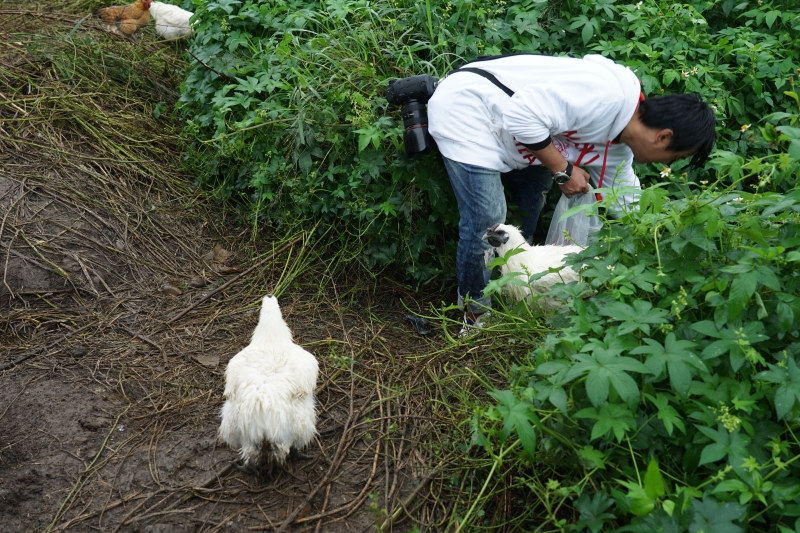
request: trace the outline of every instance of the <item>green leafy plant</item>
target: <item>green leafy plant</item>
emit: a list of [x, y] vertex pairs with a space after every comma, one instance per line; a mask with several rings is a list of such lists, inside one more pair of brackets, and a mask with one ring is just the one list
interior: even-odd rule
[[[178, 107], [189, 146], [185, 162], [200, 184], [236, 206], [251, 227], [317, 224], [338, 230], [329, 242], [375, 269], [397, 264], [415, 284], [452, 276], [458, 210], [437, 154], [410, 160], [404, 156], [399, 110], [389, 107], [381, 92], [391, 78], [426, 73], [440, 77], [459, 64], [481, 55], [523, 52], [560, 55], [600, 53], [635, 70], [646, 96], [698, 91], [717, 113], [717, 149], [706, 168], [689, 173], [684, 160], [670, 165], [635, 165], [644, 186], [638, 210], [619, 221], [609, 220], [596, 241], [571, 263], [582, 271], [583, 282], [557, 288], [552, 295], [567, 302], [545, 338], [532, 346], [530, 358], [511, 365], [512, 382], [475, 407], [472, 444], [489, 459], [460, 478], [478, 487], [467, 502], [454, 498], [459, 530], [497, 526], [566, 531], [799, 531], [798, 412], [798, 231], [800, 137], [798, 88], [800, 8], [793, 0], [640, 1], [591, 0], [376, 0], [330, 0], [323, 2], [236, 0], [195, 0], [197, 30], [187, 49], [192, 58]], [[499, 297], [496, 328], [517, 329], [520, 343], [539, 336], [539, 317], [523, 303], [507, 307]], [[511, 273], [491, 282], [490, 291], [531, 281]], [[551, 210], [546, 209], [539, 231], [546, 231]], [[493, 497], [511, 495], [493, 510]]]
[[[410, 161], [404, 156], [399, 110], [390, 108], [381, 94], [389, 79], [425, 72], [440, 77], [460, 63], [480, 55], [521, 52], [563, 55], [601, 53], [636, 70], [647, 96], [694, 90], [713, 103], [720, 119], [719, 146], [730, 152], [729, 167], [736, 170], [745, 157], [775, 153], [775, 143], [783, 136], [797, 135], [791, 124], [779, 131], [758, 126], [768, 115], [797, 113], [796, 89], [798, 46], [791, 33], [800, 29], [797, 6], [789, 2], [693, 2], [682, 4], [654, 1], [632, 3], [580, 0], [431, 0], [417, 4], [402, 0], [331, 0], [323, 2], [236, 0], [196, 0], [197, 32], [189, 47], [193, 62], [184, 83], [179, 106], [190, 142], [186, 160], [198, 183], [239, 206], [243, 218], [253, 224], [310, 224], [321, 218], [340, 227], [342, 235], [370, 266], [401, 265], [409, 278], [421, 284], [451, 270], [458, 210], [437, 154]], [[760, 190], [787, 190], [793, 186], [789, 171], [776, 160], [773, 173], [760, 176]], [[638, 168], [646, 183], [666, 171], [660, 166]], [[692, 176], [693, 181], [713, 178], [713, 171]], [[684, 162], [665, 170], [680, 176]]]
[[[562, 500], [572, 502], [576, 520], [566, 529], [600, 531], [794, 531], [800, 515], [800, 367], [800, 296], [800, 187], [784, 192], [745, 193], [738, 189], [750, 176], [773, 170], [769, 157], [744, 160], [746, 172], [731, 180], [720, 177], [714, 186], [664, 183], [645, 190], [638, 208], [619, 220], [608, 220], [594, 242], [580, 254], [571, 255], [567, 262], [582, 273], [582, 282], [554, 287], [551, 295], [565, 302], [564, 309], [551, 320], [556, 330], [531, 352], [529, 360], [518, 367], [510, 389], [491, 393], [501, 414], [513, 407], [515, 419], [537, 421], [517, 435], [525, 448], [516, 475], [528, 475], [554, 454], [575, 458], [560, 465], [561, 484], [571, 488]], [[502, 415], [502, 431], [490, 411], [481, 410], [474, 424], [475, 442], [486, 448], [509, 445], [509, 417]], [[778, 159], [796, 170], [798, 161], [784, 151], [794, 140], [788, 136], [776, 145]], [[675, 184], [678, 195], [666, 193]], [[528, 449], [537, 442], [536, 456]], [[609, 189], [605, 202], [615, 195]]]

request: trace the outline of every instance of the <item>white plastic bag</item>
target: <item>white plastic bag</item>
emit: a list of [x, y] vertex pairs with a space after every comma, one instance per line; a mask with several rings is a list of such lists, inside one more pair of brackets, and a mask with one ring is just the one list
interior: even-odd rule
[[578, 245], [584, 247], [588, 246], [589, 236], [602, 228], [602, 223], [595, 208], [590, 208], [586, 211], [582, 211], [560, 221], [561, 216], [568, 210], [581, 205], [596, 204], [596, 198], [594, 193], [591, 191], [585, 194], [577, 194], [570, 198], [562, 195], [554, 211], [552, 220], [546, 240], [546, 244], [562, 246], [569, 245]]

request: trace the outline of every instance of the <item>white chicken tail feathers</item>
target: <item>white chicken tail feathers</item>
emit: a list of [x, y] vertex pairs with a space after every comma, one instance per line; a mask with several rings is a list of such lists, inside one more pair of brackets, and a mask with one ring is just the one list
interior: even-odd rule
[[219, 439], [238, 450], [245, 465], [268, 466], [273, 462], [278, 465], [283, 465], [291, 447], [301, 449], [311, 441], [316, 431], [315, 427], [316, 419], [314, 398], [312, 394], [301, 396], [273, 386], [256, 386], [252, 384], [239, 390], [235, 397], [225, 402], [222, 409], [222, 421], [219, 431]]

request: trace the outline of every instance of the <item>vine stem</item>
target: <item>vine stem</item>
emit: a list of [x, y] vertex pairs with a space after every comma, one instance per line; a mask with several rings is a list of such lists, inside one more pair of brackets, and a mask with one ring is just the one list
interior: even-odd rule
[[[778, 466], [766, 475], [762, 480], [765, 481], [778, 472], [782, 470], [787, 466], [796, 460], [800, 459], [800, 455], [797, 455], [785, 462], [782, 467], [778, 467]], [[800, 443], [794, 433], [791, 429], [787, 423], [787, 428], [796, 442], [800, 445]]]
[[658, 266], [658, 274], [663, 277], [663, 269], [659, 246], [658, 241], [658, 231], [661, 226], [660, 224], [655, 226], [653, 231], [654, 237], [654, 241], [657, 258]]
[[638, 482], [640, 486], [643, 486], [635, 455], [632, 449], [631, 443], [630, 442], [630, 438], [626, 437], [626, 440], [628, 444], [628, 447], [630, 451], [637, 477]]
[[475, 510], [490, 482], [497, 467], [502, 463], [504, 456], [508, 454], [512, 450], [513, 450], [520, 441], [516, 441], [505, 450], [501, 450], [500, 454], [495, 457], [492, 467], [477, 497], [454, 533], [460, 533], [464, 527], [468, 522], [469, 518]]
[[778, 466], [766, 475], [762, 480], [765, 481], [778, 472], [782, 470], [787, 466], [798, 459], [800, 459], [800, 455], [797, 455], [785, 462], [782, 466]]

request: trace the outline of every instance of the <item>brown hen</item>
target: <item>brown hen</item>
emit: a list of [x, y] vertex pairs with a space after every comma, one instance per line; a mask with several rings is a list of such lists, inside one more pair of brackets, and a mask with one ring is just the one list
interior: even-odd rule
[[92, 14], [101, 19], [104, 30], [118, 35], [132, 39], [134, 33], [149, 23], [150, 17], [149, 8], [150, 10], [151, 0], [136, 0], [134, 3], [123, 6], [112, 6], [95, 10]]

